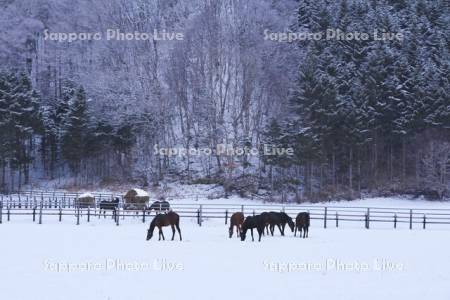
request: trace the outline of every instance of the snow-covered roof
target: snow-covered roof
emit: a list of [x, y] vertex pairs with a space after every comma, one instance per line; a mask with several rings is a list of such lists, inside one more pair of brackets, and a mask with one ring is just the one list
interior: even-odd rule
[[137, 195], [135, 196], [142, 197], [147, 197], [150, 195], [145, 191], [141, 189], [135, 188], [133, 190], [135, 191]]
[[85, 193], [81, 194], [78, 198], [95, 198], [93, 197], [95, 196], [90, 193]]

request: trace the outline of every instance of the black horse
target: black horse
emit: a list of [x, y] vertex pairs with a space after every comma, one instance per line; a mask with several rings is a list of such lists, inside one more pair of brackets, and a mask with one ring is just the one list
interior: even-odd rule
[[310, 214], [307, 212], [302, 212], [298, 214], [296, 218], [295, 231], [294, 236], [296, 236], [297, 230], [298, 228], [299, 230], [300, 234], [300, 238], [302, 235], [302, 229], [303, 231], [303, 238], [308, 237], [309, 228], [310, 222]]
[[[100, 210], [100, 214], [101, 214], [103, 210], [104, 217], [106, 217], [106, 210], [112, 210], [113, 214], [112, 217], [114, 218], [116, 211], [118, 208], [119, 202], [119, 198], [115, 198], [115, 199], [110, 201], [104, 200], [100, 202], [99, 206]], [[99, 216], [100, 218], [100, 215]]]
[[295, 225], [291, 218], [286, 213], [282, 212], [270, 212], [268, 213], [269, 219], [270, 230], [272, 237], [274, 234], [274, 230], [275, 226], [277, 226], [282, 236], [284, 236], [284, 233], [285, 229], [287, 223], [293, 233]]
[[257, 216], [248, 216], [244, 221], [244, 222], [241, 227], [241, 231], [240, 238], [241, 236], [241, 241], [245, 241], [246, 237], [247, 230], [251, 230], [252, 241], [254, 241], [253, 230], [255, 228], [257, 229], [259, 237], [259, 243], [261, 240], [261, 236], [263, 235], [265, 226], [265, 222], [264, 217], [260, 215], [255, 215]]
[[146, 240], [150, 240], [152, 238], [155, 227], [158, 227], [159, 231], [159, 240], [163, 239], [164, 240], [165, 240], [164, 235], [162, 229], [162, 227], [171, 225], [172, 230], [173, 234], [172, 236], [172, 240], [174, 240], [175, 234], [175, 226], [179, 234], [180, 240], [181, 241], [182, 240], [181, 233], [179, 225], [179, 220], [180, 218], [178, 214], [172, 211], [170, 211], [166, 214], [157, 214], [154, 218], [150, 224], [150, 226], [147, 232], [147, 236]]
[[148, 212], [150, 212], [154, 209], [156, 213], [160, 213], [162, 212], [166, 213], [166, 212], [170, 211], [170, 205], [168, 201], [164, 200], [162, 201], [156, 201], [151, 204], [147, 209]]
[[[264, 213], [259, 214], [263, 217], [265, 225], [266, 233], [268, 236], [269, 234], [270, 218], [270, 213], [268, 212], [262, 212]], [[263, 233], [264, 235], [264, 232]]]

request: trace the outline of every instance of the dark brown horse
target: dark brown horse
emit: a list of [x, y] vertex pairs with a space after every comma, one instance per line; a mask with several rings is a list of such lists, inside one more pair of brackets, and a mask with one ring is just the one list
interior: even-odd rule
[[241, 241], [245, 241], [247, 232], [250, 228], [252, 239], [254, 242], [253, 229], [256, 228], [259, 236], [258, 242], [259, 241], [260, 242], [261, 241], [261, 237], [263, 234], [265, 226], [265, 222], [264, 218], [260, 215], [255, 215], [257, 216], [247, 216], [247, 217], [242, 225], [242, 229], [240, 237], [241, 237]]
[[302, 236], [302, 229], [303, 231], [303, 238], [308, 237], [308, 234], [310, 222], [310, 214], [307, 212], [302, 212], [297, 215], [296, 220], [295, 227], [295, 231], [294, 236], [296, 236], [297, 230], [298, 229], [299, 229], [300, 235], [301, 238]]
[[235, 214], [234, 212], [230, 218], [229, 237], [232, 238], [233, 232], [233, 227], [236, 226], [237, 237], [240, 237], [241, 225], [243, 224], [244, 220], [244, 214], [241, 212], [236, 212]]
[[[269, 235], [270, 218], [270, 216], [268, 212], [264, 212], [259, 215], [261, 215], [263, 219], [265, 224], [266, 234]], [[264, 236], [264, 232], [263, 230], [263, 234]]]
[[270, 232], [273, 237], [274, 233], [275, 226], [277, 226], [282, 236], [284, 236], [284, 233], [286, 225], [287, 224], [293, 233], [295, 225], [290, 216], [283, 212], [267, 212], [269, 213], [264, 213], [267, 221], [268, 221]]
[[180, 240], [181, 241], [182, 240], [181, 233], [179, 225], [179, 215], [172, 211], [170, 211], [166, 214], [157, 214], [152, 221], [148, 230], [147, 237], [146, 239], [149, 240], [152, 238], [155, 227], [158, 227], [159, 231], [159, 240], [163, 239], [164, 240], [165, 240], [164, 235], [162, 229], [162, 227], [171, 225], [172, 230], [173, 234], [172, 236], [172, 240], [174, 240], [175, 234], [175, 226], [179, 234]]

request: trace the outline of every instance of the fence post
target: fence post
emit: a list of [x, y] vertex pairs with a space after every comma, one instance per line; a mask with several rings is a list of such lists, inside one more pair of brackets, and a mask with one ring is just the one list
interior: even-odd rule
[[2, 224], [2, 216], [3, 212], [2, 214], [3, 206], [3, 197], [2, 195], [0, 202], [0, 224]]
[[370, 208], [367, 208], [367, 218], [366, 225], [366, 229], [369, 229], [370, 227]]
[[80, 209], [77, 205], [76, 208], [77, 221], [76, 225], [80, 225]]
[[9, 223], [10, 219], [10, 205], [8, 205], [7, 210], [7, 220]]
[[244, 213], [244, 205], [241, 205], [241, 212]]
[[[116, 222], [116, 226], [119, 226], [120, 212], [119, 214], [120, 210], [118, 209], [117, 209], [115, 214]], [[122, 214], [125, 215], [125, 214], [126, 213]]]
[[394, 229], [398, 228], [397, 227], [397, 216], [398, 215], [394, 214]]
[[143, 213], [142, 222], [145, 223], [145, 218], [146, 212], [145, 214], [145, 209], [143, 209]]
[[200, 216], [199, 220], [200, 222], [200, 226], [202, 226], [203, 218], [203, 208], [201, 203], [200, 206]]
[[253, 210], [253, 216], [255, 216], [255, 210]]
[[40, 207], [39, 216], [39, 220], [38, 224], [42, 224], [42, 216], [43, 204], [41, 200]]
[[32, 212], [33, 218], [33, 222], [35, 222], [36, 212], [36, 204], [33, 208], [33, 214]]
[[87, 218], [87, 222], [90, 222], [90, 206], [88, 206]]
[[336, 229], [338, 226], [338, 213], [336, 210], [335, 218], [336, 224]]
[[367, 212], [364, 216], [365, 227], [367, 230], [368, 217]]
[[325, 207], [324, 210], [324, 228], [327, 228], [327, 207]]
[[426, 216], [424, 213], [423, 218], [423, 229], [426, 229]]
[[411, 231], [412, 227], [412, 221], [413, 211], [414, 210], [410, 209], [410, 218], [409, 222], [410, 220], [409, 224], [410, 222], [409, 228]]
[[59, 222], [63, 221], [62, 220], [62, 209], [60, 204], [59, 209]]
[[228, 210], [226, 210], [225, 213], [225, 225], [227, 225], [228, 219]]
[[197, 209], [197, 222], [199, 226], [201, 226], [200, 221], [200, 209]]

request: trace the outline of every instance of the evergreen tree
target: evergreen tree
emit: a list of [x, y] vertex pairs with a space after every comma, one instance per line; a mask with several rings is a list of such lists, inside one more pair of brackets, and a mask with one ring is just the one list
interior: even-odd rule
[[64, 122], [62, 136], [62, 148], [61, 148], [63, 157], [67, 160], [72, 171], [77, 175], [80, 170], [80, 164], [83, 158], [88, 154], [86, 150], [88, 148], [89, 134], [89, 121], [88, 110], [85, 91], [81, 86], [76, 92], [72, 99], [69, 102], [69, 108], [66, 116]]

